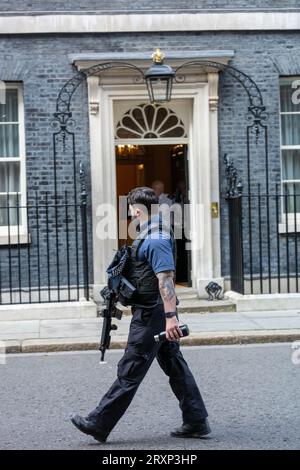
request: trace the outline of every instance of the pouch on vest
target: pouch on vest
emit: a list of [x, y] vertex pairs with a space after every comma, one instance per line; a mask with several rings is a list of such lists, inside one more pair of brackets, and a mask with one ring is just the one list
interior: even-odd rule
[[133, 285], [133, 284], [128, 281], [124, 276], [121, 276], [120, 282], [119, 285], [117, 298], [120, 303], [125, 306], [130, 305], [134, 295], [137, 291], [137, 290]]
[[117, 251], [112, 261], [108, 267], [106, 271], [108, 274], [108, 287], [116, 292], [118, 300], [124, 305], [128, 305], [128, 303], [131, 299], [133, 295], [136, 291], [136, 288], [121, 274], [124, 270], [130, 256], [130, 252], [131, 248], [125, 244]]

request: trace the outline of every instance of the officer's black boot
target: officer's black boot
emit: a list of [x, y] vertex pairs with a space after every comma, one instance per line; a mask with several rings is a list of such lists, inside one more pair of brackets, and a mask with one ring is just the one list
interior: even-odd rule
[[211, 429], [209, 423], [207, 419], [202, 420], [199, 424], [186, 424], [188, 423], [183, 424], [180, 428], [178, 428], [171, 432], [171, 436], [175, 437], [190, 438], [200, 438], [207, 435], [211, 432]]
[[77, 414], [72, 414], [71, 419], [71, 421], [77, 429], [86, 434], [91, 435], [95, 439], [100, 442], [105, 443], [108, 436], [109, 435], [105, 434], [96, 426], [88, 419], [84, 418]]

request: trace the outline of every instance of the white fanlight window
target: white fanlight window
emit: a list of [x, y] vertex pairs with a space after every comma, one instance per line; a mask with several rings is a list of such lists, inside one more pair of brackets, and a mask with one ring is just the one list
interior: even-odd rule
[[140, 103], [125, 111], [120, 119], [117, 121], [115, 131], [115, 139], [118, 141], [128, 140], [132, 141], [139, 140], [174, 140], [175, 139], [179, 142], [187, 140], [187, 134], [184, 122], [180, 116], [172, 109], [164, 105], [144, 103]]
[[17, 206], [23, 206], [25, 203], [26, 187], [25, 166], [25, 149], [24, 112], [22, 90], [22, 85], [19, 83], [5, 83], [1, 90], [0, 111], [0, 235], [5, 236], [9, 234], [16, 234], [19, 228], [25, 229], [26, 220], [24, 210], [21, 209], [17, 210]]

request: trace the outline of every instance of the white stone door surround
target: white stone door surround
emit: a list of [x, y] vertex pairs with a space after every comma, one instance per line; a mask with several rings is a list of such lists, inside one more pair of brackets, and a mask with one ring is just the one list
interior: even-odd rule
[[[224, 281], [221, 277], [220, 254], [220, 217], [212, 218], [212, 202], [217, 203], [219, 208], [218, 117], [218, 85], [219, 73], [214, 69], [202, 71], [190, 70], [180, 75], [180, 82], [173, 85], [172, 100], [185, 99], [191, 103], [191, 118], [188, 131], [188, 145], [190, 200], [190, 215], [192, 234], [192, 286], [197, 289], [199, 297], [208, 297], [204, 287], [213, 280], [224, 287]], [[93, 293], [95, 300], [99, 299], [99, 291], [106, 283], [106, 269], [118, 244], [117, 229], [117, 220], [113, 221], [114, 239], [98, 239], [99, 223], [104, 215], [100, 208], [104, 204], [116, 205], [116, 168], [113, 103], [120, 100], [131, 100], [149, 101], [145, 85], [132, 75], [132, 71], [126, 71], [122, 75], [119, 69], [103, 76], [91, 76], [87, 78], [89, 107], [92, 202], [93, 240], [93, 262], [94, 278]], [[78, 68], [85, 68], [102, 60], [84, 61], [75, 61]], [[141, 64], [137, 60], [135, 63], [140, 66], [149, 67], [149, 61], [143, 60]], [[221, 61], [227, 64], [229, 56]], [[168, 61], [172, 66], [175, 61]], [[175, 64], [180, 65], [178, 59]], [[168, 105], [172, 107], [172, 101]]]

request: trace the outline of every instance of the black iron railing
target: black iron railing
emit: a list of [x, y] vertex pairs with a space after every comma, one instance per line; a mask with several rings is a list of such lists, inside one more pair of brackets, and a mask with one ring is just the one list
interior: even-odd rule
[[270, 193], [262, 192], [259, 184], [253, 187], [257, 191], [246, 194], [239, 194], [234, 197], [227, 198], [229, 206], [230, 271], [231, 289], [243, 294], [284, 293], [294, 293], [299, 292], [300, 214], [300, 194], [296, 183], [289, 183], [285, 185], [277, 184]]
[[89, 300], [89, 276], [86, 193], [82, 191], [80, 203], [73, 201], [73, 197], [66, 191], [62, 194], [52, 194], [47, 192], [28, 194], [24, 204], [20, 194], [16, 192], [14, 198], [9, 193], [1, 195], [0, 213], [0, 304], [40, 303], [49, 302], [75, 301], [84, 298]]

